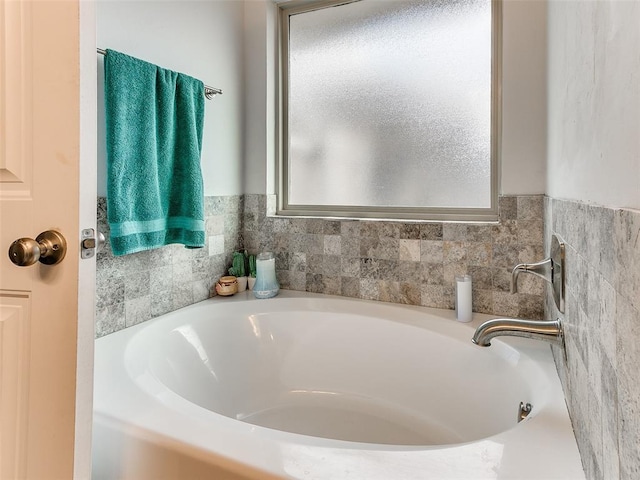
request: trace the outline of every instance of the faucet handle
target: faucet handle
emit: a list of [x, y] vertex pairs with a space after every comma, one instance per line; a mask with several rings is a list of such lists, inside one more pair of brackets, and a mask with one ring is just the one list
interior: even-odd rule
[[528, 264], [525, 263], [516, 265], [512, 271], [511, 284], [511, 293], [518, 293], [517, 281], [520, 272], [525, 272], [533, 274], [543, 279], [551, 284], [554, 301], [560, 313], [564, 313], [565, 305], [565, 244], [559, 240], [556, 235], [552, 235], [551, 240], [551, 253], [549, 257], [539, 262]]
[[516, 265], [512, 271], [511, 284], [511, 293], [517, 293], [517, 282], [520, 272], [530, 273], [541, 278], [547, 282], [552, 283], [553, 273], [553, 263], [551, 257], [549, 257], [539, 262], [529, 264], [525, 263]]

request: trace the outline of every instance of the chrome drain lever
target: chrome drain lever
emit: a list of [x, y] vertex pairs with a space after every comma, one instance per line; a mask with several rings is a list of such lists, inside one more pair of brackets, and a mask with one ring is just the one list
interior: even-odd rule
[[529, 403], [520, 402], [520, 403], [518, 411], [518, 420], [517, 418], [518, 423], [525, 419], [530, 413], [532, 410], [532, 405]]

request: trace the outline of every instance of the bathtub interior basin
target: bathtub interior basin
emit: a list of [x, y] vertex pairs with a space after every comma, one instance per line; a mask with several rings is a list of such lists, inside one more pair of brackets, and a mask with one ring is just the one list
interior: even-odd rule
[[[231, 480], [324, 480], [335, 477], [344, 480], [457, 480], [465, 478], [538, 480], [542, 478], [584, 479], [579, 453], [549, 345], [525, 339], [495, 339], [489, 349], [471, 344], [474, 328], [491, 316], [475, 315], [471, 325], [456, 322], [452, 311], [395, 305], [283, 290], [278, 297], [267, 300], [253, 300], [250, 293], [208, 300], [96, 340], [92, 476], [93, 480], [204, 478]], [[517, 421], [520, 402], [533, 404], [532, 412], [522, 422]]]
[[496, 341], [490, 349], [475, 347], [470, 341], [470, 328], [453, 322], [446, 322], [422, 312], [380, 304], [364, 308], [365, 304], [346, 301], [281, 298], [266, 302], [236, 302], [216, 312], [204, 310], [149, 340], [148, 332], [133, 337], [127, 348], [127, 365], [136, 365], [130, 372], [143, 388], [165, 388], [183, 399], [212, 412], [253, 425], [292, 433], [338, 440], [376, 444], [425, 446], [460, 444], [486, 438], [516, 427], [520, 401], [533, 404], [532, 418], [546, 400], [545, 375], [535, 362], [508, 345]]

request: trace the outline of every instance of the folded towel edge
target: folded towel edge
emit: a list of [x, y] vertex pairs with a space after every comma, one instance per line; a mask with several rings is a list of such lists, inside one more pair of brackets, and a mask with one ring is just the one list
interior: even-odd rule
[[205, 228], [205, 224], [204, 220], [187, 217], [171, 217], [142, 221], [128, 221], [117, 223], [109, 223], [112, 238], [113, 237], [122, 237], [135, 234], [158, 232], [164, 231], [168, 229], [175, 228], [196, 232], [204, 232]]

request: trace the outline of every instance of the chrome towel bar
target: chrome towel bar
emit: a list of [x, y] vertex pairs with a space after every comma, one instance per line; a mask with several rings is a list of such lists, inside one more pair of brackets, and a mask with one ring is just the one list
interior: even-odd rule
[[[221, 89], [216, 88], [205, 85], [204, 86], [204, 93], [206, 98], [210, 100], [211, 98], [212, 100], [215, 95], [220, 94], [220, 95], [223, 93]], [[106, 50], [99, 48], [97, 48], [97, 53], [101, 55], [106, 55]]]

